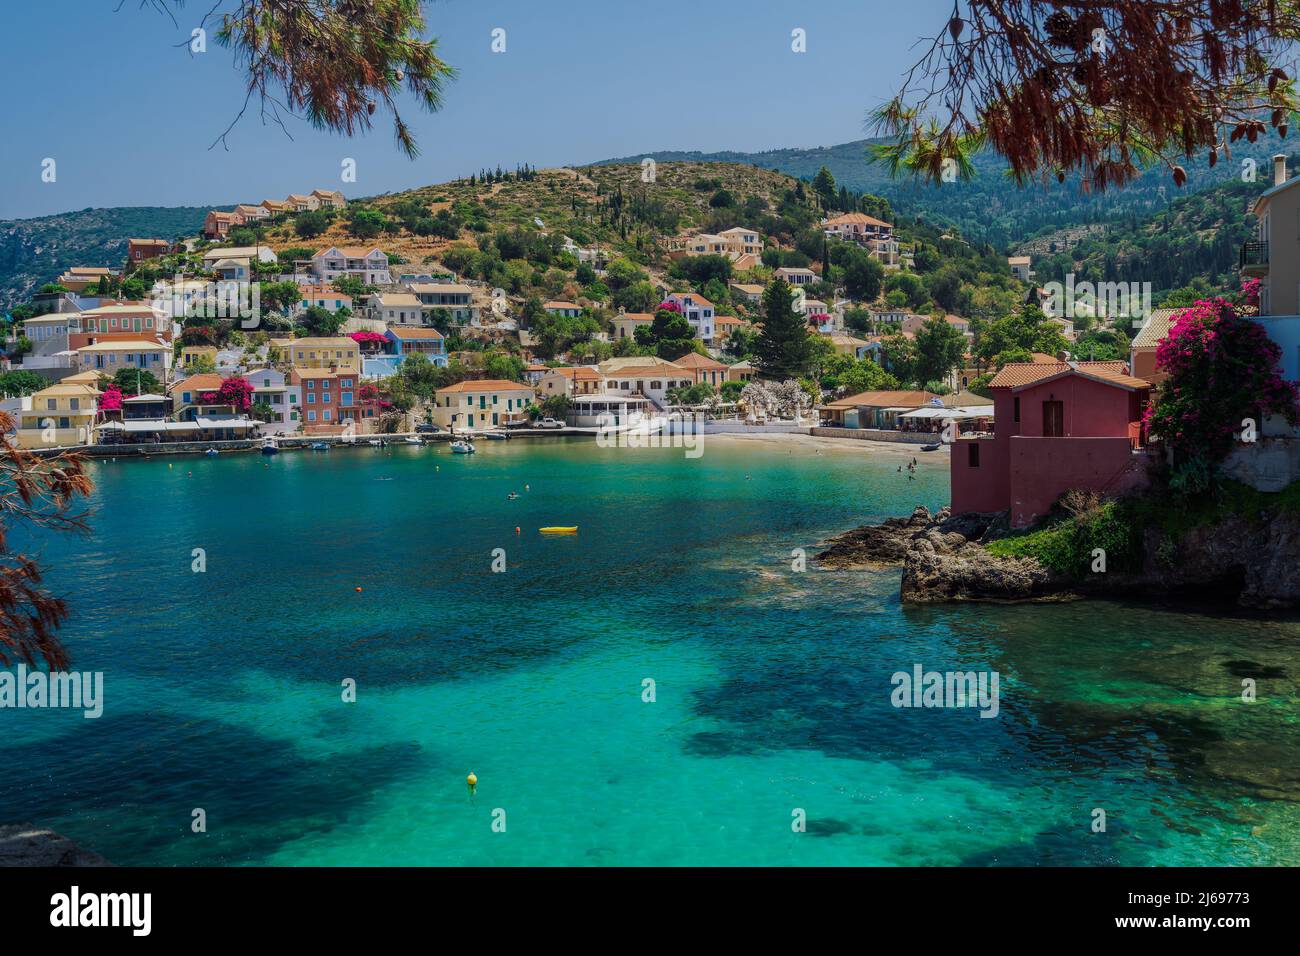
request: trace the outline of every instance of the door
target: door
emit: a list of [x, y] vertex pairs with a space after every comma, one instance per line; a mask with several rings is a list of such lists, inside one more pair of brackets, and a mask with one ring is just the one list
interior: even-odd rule
[[1063, 422], [1063, 401], [1043, 401], [1043, 437], [1063, 437], [1064, 433]]

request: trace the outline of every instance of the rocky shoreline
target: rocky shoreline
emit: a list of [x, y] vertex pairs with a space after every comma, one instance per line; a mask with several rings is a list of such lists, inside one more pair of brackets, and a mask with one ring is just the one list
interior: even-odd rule
[[49, 829], [29, 824], [0, 825], [0, 867], [105, 867], [113, 865], [97, 853], [82, 848], [71, 840]]
[[1007, 533], [1005, 514], [966, 514], [953, 516], [946, 507], [933, 515], [922, 505], [906, 518], [890, 518], [881, 524], [862, 526], [834, 537], [816, 557], [823, 567], [834, 569], [855, 569], [902, 565], [901, 598], [906, 603], [938, 603], [952, 601], [1061, 601], [1081, 597], [1033, 558], [998, 558], [981, 545]]
[[920, 604], [962, 601], [1013, 602], [1060, 602], [1095, 596], [1153, 599], [1187, 596], [1196, 601], [1233, 601], [1239, 608], [1269, 612], [1300, 609], [1300, 515], [1281, 512], [1245, 516], [1228, 514], [1211, 524], [1191, 529], [1175, 542], [1156, 528], [1146, 528], [1141, 533], [1141, 572], [1112, 572], [1073, 576], [1058, 574], [1032, 557], [1006, 557], [992, 554], [983, 546], [1008, 534], [1007, 513], [952, 515], [947, 507], [933, 514], [919, 505], [910, 516], [862, 526], [831, 538], [816, 558], [824, 569], [855, 569], [902, 566], [900, 591], [903, 602]]

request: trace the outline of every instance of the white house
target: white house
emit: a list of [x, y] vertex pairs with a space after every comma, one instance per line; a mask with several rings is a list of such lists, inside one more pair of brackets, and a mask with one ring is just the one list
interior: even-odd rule
[[385, 292], [372, 294], [369, 298], [368, 307], [371, 317], [391, 325], [424, 325], [422, 304], [415, 294], [408, 292]]
[[675, 292], [669, 294], [665, 299], [676, 304], [691, 325], [697, 337], [706, 345], [711, 345], [714, 337], [714, 325], [715, 311], [712, 303], [697, 293], [685, 292]]
[[377, 247], [339, 247], [333, 246], [316, 252], [309, 263], [310, 271], [315, 275], [318, 282], [330, 282], [341, 276], [353, 276], [370, 285], [387, 285], [392, 283], [388, 256]]

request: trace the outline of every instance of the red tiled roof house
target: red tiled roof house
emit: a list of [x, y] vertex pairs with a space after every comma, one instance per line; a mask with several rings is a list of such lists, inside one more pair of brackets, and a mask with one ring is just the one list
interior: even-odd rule
[[1008, 363], [990, 382], [995, 411], [994, 437], [962, 437], [953, 443], [950, 468], [953, 513], [1010, 511], [1011, 526], [1024, 527], [1046, 514], [1064, 491], [1080, 489], [1117, 494], [1146, 484], [1145, 455], [1138, 453], [1146, 441], [1140, 423], [1150, 397], [1151, 383], [1130, 375], [1125, 362]]

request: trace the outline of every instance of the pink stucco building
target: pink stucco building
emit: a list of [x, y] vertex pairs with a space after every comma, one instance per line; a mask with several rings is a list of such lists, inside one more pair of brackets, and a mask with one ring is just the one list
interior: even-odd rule
[[963, 437], [953, 444], [951, 462], [952, 509], [954, 513], [1009, 511], [1012, 527], [1025, 527], [1046, 514], [1062, 493], [1075, 488], [1117, 494], [1146, 484], [1146, 460], [1141, 420], [1150, 396], [1150, 382], [1130, 376], [1125, 362], [1062, 362], [1051, 364], [1010, 363], [988, 384], [994, 396], [995, 434], [991, 437]]

